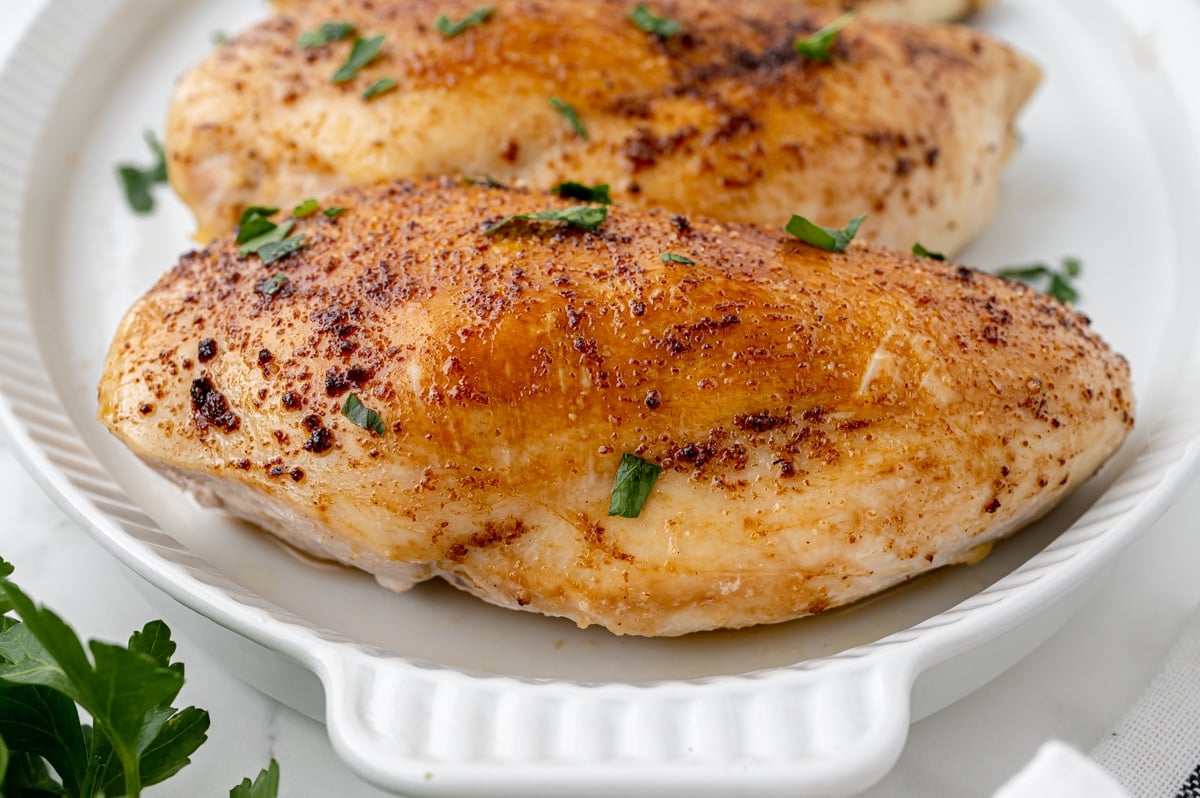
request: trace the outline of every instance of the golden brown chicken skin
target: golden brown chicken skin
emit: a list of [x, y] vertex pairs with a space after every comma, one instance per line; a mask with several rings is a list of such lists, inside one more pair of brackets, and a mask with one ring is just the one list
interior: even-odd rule
[[[379, 180], [430, 175], [480, 175], [545, 190], [564, 180], [609, 184], [620, 201], [777, 227], [796, 212], [832, 227], [864, 212], [873, 216], [867, 239], [905, 249], [915, 242], [953, 254], [978, 233], [992, 215], [1002, 168], [1010, 154], [1015, 116], [1039, 81], [1039, 70], [1028, 60], [983, 33], [953, 26], [907, 27], [857, 19], [840, 33], [827, 64], [797, 55], [792, 46], [838, 16], [836, 12], [769, 0], [663, 0], [656, 12], [678, 20], [684, 32], [666, 39], [642, 31], [629, 20], [632, 0], [497, 0], [492, 17], [449, 39], [434, 29], [439, 14], [458, 21], [475, 9], [474, 0], [316, 0], [285, 4], [285, 11], [218, 48], [180, 81], [171, 104], [166, 136], [171, 183], [197, 217], [201, 240], [230, 231], [246, 206], [275, 205]], [[352, 51], [349, 39], [314, 48], [298, 47], [297, 38], [331, 20], [351, 21], [363, 37], [385, 36], [379, 56], [345, 84], [330, 80]], [[397, 80], [397, 88], [364, 101], [362, 93], [385, 77]], [[579, 117], [578, 130], [562, 110], [567, 106]]]
[[[401, 182], [334, 196], [328, 203], [349, 208], [333, 221], [318, 214], [298, 222], [308, 247], [266, 268], [225, 239], [185, 257], [132, 308], [115, 336], [100, 387], [99, 419], [138, 455], [184, 484], [309, 551], [366, 569], [394, 588], [439, 575], [491, 602], [605, 626], [618, 634], [665, 635], [786, 620], [857, 600], [924, 571], [954, 562], [1044, 513], [1115, 451], [1134, 421], [1128, 368], [1071, 309], [1022, 286], [957, 266], [862, 246], [840, 255], [818, 250], [782, 233], [618, 205], [595, 233], [558, 224], [511, 225], [490, 236], [483, 230], [509, 215], [565, 206], [544, 194]], [[617, 466], [627, 452], [664, 469], [637, 518], [608, 517]], [[380, 416], [381, 433], [358, 426], [341, 413], [351, 393]]]

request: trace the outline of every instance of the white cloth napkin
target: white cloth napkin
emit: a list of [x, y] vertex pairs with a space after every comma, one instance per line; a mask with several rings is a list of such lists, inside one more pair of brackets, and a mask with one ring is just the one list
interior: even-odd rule
[[1090, 759], [1062, 742], [1052, 741], [1044, 745], [1032, 761], [993, 796], [999, 798], [1200, 798], [1200, 613], [1196, 613], [1169, 652], [1161, 670], [1119, 725], [1092, 750]]

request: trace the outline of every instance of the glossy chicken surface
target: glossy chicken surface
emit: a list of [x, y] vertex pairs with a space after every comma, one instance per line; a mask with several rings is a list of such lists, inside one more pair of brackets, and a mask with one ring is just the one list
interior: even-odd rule
[[[318, 213], [297, 223], [308, 247], [266, 268], [225, 239], [184, 258], [130, 310], [114, 339], [100, 388], [99, 418], [138, 455], [191, 489], [311, 552], [365, 569], [395, 589], [437, 575], [489, 601], [640, 635], [665, 635], [786, 620], [854, 601], [924, 571], [961, 560], [1040, 515], [1089, 476], [1118, 446], [1134, 422], [1128, 366], [1089, 329], [1086, 318], [1029, 288], [953, 265], [854, 244], [845, 255], [821, 251], [781, 233], [616, 205], [596, 233], [552, 223], [511, 225], [489, 236], [484, 229], [510, 215], [565, 206], [549, 195], [427, 182], [361, 189], [328, 200], [349, 210], [332, 220]], [[625, 452], [664, 468], [637, 518], [608, 517], [615, 475]], [[353, 424], [341, 411], [351, 393], [380, 416], [383, 434]]]
[[[857, 18], [836, 37], [829, 64], [799, 56], [792, 45], [838, 17], [837, 11], [768, 0], [663, 0], [655, 10], [681, 23], [684, 31], [667, 39], [643, 32], [630, 21], [631, 0], [498, 0], [490, 18], [448, 39], [433, 24], [441, 14], [458, 21], [476, 8], [473, 0], [312, 0], [280, 3], [283, 12], [216, 49], [180, 81], [170, 109], [166, 136], [171, 184], [197, 217], [201, 241], [230, 231], [247, 205], [282, 205], [304, 197], [393, 178], [474, 175], [545, 190], [562, 181], [609, 184], [618, 200], [727, 220], [780, 227], [795, 212], [832, 227], [865, 212], [872, 216], [864, 238], [907, 250], [915, 240], [935, 250], [953, 254], [973, 238], [992, 216], [1001, 173], [1014, 141], [1014, 118], [1040, 80], [1039, 70], [1027, 59], [983, 33], [956, 26], [899, 26]], [[353, 23], [361, 37], [384, 36], [379, 56], [344, 84], [330, 79], [352, 52], [350, 39], [312, 48], [298, 47], [297, 37], [335, 19]], [[394, 89], [364, 101], [366, 89], [387, 77], [397, 81]]]

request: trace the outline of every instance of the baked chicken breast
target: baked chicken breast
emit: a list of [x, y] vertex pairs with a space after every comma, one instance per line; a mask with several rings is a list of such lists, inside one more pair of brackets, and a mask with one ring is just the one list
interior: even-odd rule
[[[681, 31], [670, 38], [644, 32], [630, 20], [634, 0], [496, 0], [491, 16], [451, 37], [438, 31], [435, 19], [463, 20], [476, 8], [474, 0], [314, 0], [282, 4], [284, 11], [215, 50], [180, 81], [170, 106], [166, 136], [171, 184], [196, 215], [201, 241], [231, 231], [243, 209], [395, 178], [474, 175], [546, 190], [563, 181], [609, 184], [620, 201], [727, 220], [781, 226], [794, 211], [829, 227], [859, 213], [872, 213], [871, 241], [907, 249], [914, 241], [953, 254], [974, 237], [992, 216], [1001, 172], [1014, 142], [1014, 118], [1040, 80], [1039, 70], [1027, 59], [983, 33], [956, 26], [899, 26], [858, 18], [838, 34], [827, 63], [797, 54], [793, 45], [839, 17], [837, 12], [770, 0], [661, 0], [655, 11], [679, 23]], [[352, 35], [315, 47], [299, 46], [298, 38], [334, 20], [349, 22], [363, 39], [383, 36], [378, 55], [343, 83], [331, 80], [353, 52]], [[395, 80], [395, 87], [366, 99], [362, 96], [381, 80]]]
[[992, 0], [797, 0], [806, 6], [835, 9], [860, 13], [882, 20], [915, 24], [925, 24], [961, 20], [990, 6]]
[[[513, 222], [488, 236], [485, 231], [511, 215], [565, 209], [565, 201], [533, 192], [402, 182], [350, 191], [327, 202], [348, 209], [332, 220], [319, 212], [296, 223], [306, 247], [267, 266], [225, 238], [186, 256], [129, 311], [116, 334], [99, 387], [99, 419], [139, 456], [180, 483], [307, 551], [367, 570], [395, 589], [438, 575], [488, 601], [603, 626], [618, 634], [666, 635], [787, 620], [857, 600], [924, 571], [957, 562], [1046, 512], [1104, 463], [1134, 424], [1128, 365], [1089, 329], [1087, 318], [1030, 288], [957, 266], [854, 244], [844, 255], [822, 251], [780, 232], [616, 205], [595, 232], [551, 222]], [[663, 470], [631, 517], [609, 516], [614, 492], [649, 481], [654, 465]], [[633, 481], [616, 486], [623, 459], [637, 467]]]

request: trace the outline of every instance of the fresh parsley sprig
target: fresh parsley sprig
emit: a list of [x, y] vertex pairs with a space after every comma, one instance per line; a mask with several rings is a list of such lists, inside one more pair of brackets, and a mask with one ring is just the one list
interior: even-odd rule
[[[143, 789], [172, 777], [190, 762], [191, 755], [207, 740], [209, 713], [191, 706], [180, 711], [172, 706], [184, 682], [184, 665], [171, 661], [176, 649], [166, 624], [154, 620], [132, 634], [126, 647], [90, 640], [86, 650], [75, 632], [54, 612], [33, 602], [10, 578], [13, 567], [0, 558], [0, 795], [63, 795], [93, 798], [103, 795], [139, 798]], [[272, 761], [273, 784], [265, 777], [261, 791], [241, 794], [249, 798], [272, 798], [278, 789], [278, 765]], [[77, 704], [91, 716], [92, 725], [81, 723]]]
[[1071, 282], [1082, 274], [1082, 262], [1077, 258], [1067, 257], [1062, 259], [1061, 268], [1055, 269], [1043, 263], [1024, 266], [1008, 267], [1000, 269], [995, 273], [999, 276], [1018, 281], [1032, 286], [1066, 304], [1073, 304], [1079, 299], [1079, 292]]
[[434, 23], [435, 28], [446, 38], [455, 38], [469, 28], [484, 23], [494, 12], [494, 7], [486, 6], [479, 8], [460, 20], [454, 21], [444, 14], [438, 16]]
[[827, 228], [820, 226], [799, 215], [793, 215], [784, 230], [810, 245], [831, 252], [844, 252], [856, 235], [861, 224], [868, 217], [864, 215], [853, 217], [844, 229]]
[[517, 222], [560, 222], [592, 232], [596, 231], [607, 218], [608, 207], [603, 205], [597, 206], [579, 206], [558, 210], [549, 210], [526, 214], [517, 214], [509, 216], [484, 230], [484, 235], [492, 235], [504, 228]]
[[354, 79], [360, 71], [377, 58], [385, 40], [385, 36], [381, 35], [366, 39], [357, 36], [345, 63], [338, 68], [331, 77], [333, 83], [345, 83]]
[[629, 18], [639, 30], [664, 38], [669, 38], [678, 34], [683, 31], [683, 25], [677, 20], [663, 16], [657, 16], [644, 5], [638, 4], [630, 14]]
[[579, 137], [585, 141], [589, 140], [588, 132], [574, 107], [563, 100], [559, 97], [555, 96], [549, 99], [549, 103], [553, 109], [560, 113], [567, 121], [573, 130]]
[[610, 500], [608, 515], [630, 518], [638, 518], [654, 486], [662, 471], [662, 467], [629, 453], [624, 453], [616, 474]]
[[592, 186], [572, 181], [564, 181], [553, 186], [549, 192], [563, 198], [597, 204], [610, 205], [612, 202], [609, 184], [599, 184]]
[[843, 15], [833, 22], [823, 27], [811, 35], [797, 40], [793, 45], [794, 51], [805, 58], [823, 63], [830, 63], [832, 59], [832, 49], [836, 43], [839, 33], [854, 20], [855, 15], [852, 11]]
[[143, 168], [129, 164], [118, 164], [117, 173], [127, 201], [132, 210], [139, 214], [147, 214], [154, 210], [155, 202], [152, 192], [153, 186], [166, 183], [168, 179], [165, 151], [153, 131], [147, 130], [144, 134], [144, 138], [156, 161], [148, 168]]

